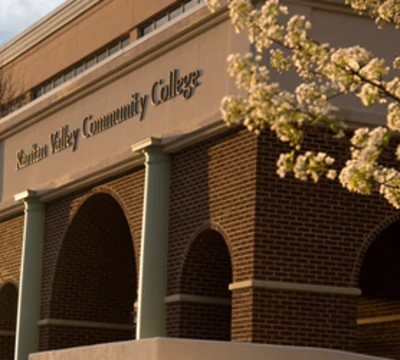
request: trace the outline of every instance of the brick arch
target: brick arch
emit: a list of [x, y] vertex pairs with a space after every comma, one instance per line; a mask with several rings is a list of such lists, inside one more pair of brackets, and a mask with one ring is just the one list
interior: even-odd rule
[[220, 232], [216, 230], [216, 226], [206, 226], [198, 230], [196, 237], [190, 243], [185, 256], [180, 277], [179, 288], [181, 294], [194, 296], [194, 302], [183, 301], [180, 305], [180, 328], [179, 337], [215, 340], [230, 340], [231, 324], [231, 293], [228, 286], [232, 281], [232, 264], [227, 239]]
[[[86, 194], [80, 198], [78, 202], [74, 206], [74, 208], [71, 214], [71, 223], [79, 211], [82, 205], [93, 196], [102, 193], [110, 195], [120, 206], [128, 223], [131, 234], [133, 240], [134, 238], [134, 225], [131, 214], [125, 202], [123, 197], [113, 188], [109, 186], [102, 185], [92, 189]], [[135, 255], [140, 254], [140, 247], [139, 249], [140, 242], [133, 241], [134, 251]], [[135, 258], [137, 266], [136, 270], [138, 274], [139, 267], [138, 269], [139, 258]], [[62, 237], [64, 239], [68, 230], [67, 226]]]
[[200, 227], [199, 226], [190, 238], [186, 246], [181, 258], [181, 262], [179, 271], [178, 276], [178, 284], [181, 284], [182, 280], [182, 275], [184, 272], [184, 267], [190, 250], [191, 250], [194, 243], [198, 238], [201, 233], [208, 230], [213, 230], [220, 234], [220, 235], [224, 241], [226, 246], [228, 250], [231, 261], [232, 274], [232, 278], [235, 279], [236, 272], [235, 269], [235, 262], [233, 256], [232, 246], [227, 233], [222, 226], [214, 222], [205, 221]]
[[[46, 349], [54, 349], [131, 339], [134, 333], [133, 324], [133, 304], [136, 299], [137, 281], [134, 246], [132, 239], [132, 229], [127, 220], [123, 203], [119, 199], [111, 190], [99, 188], [93, 191], [81, 201], [64, 235], [60, 252], [58, 256], [53, 282], [50, 307], [50, 318], [94, 325], [92, 326], [52, 326], [47, 333]], [[96, 323], [110, 324], [108, 328], [95, 327]], [[130, 329], [123, 328], [130, 325]]]
[[[91, 191], [86, 199], [91, 196], [101, 193], [104, 193], [109, 195], [118, 203], [122, 210], [127, 221], [129, 226], [132, 239], [134, 239], [134, 226], [139, 226], [139, 224], [134, 224], [132, 219], [133, 217], [130, 212], [124, 200], [124, 197], [119, 194], [116, 190], [109, 186], [100, 186], [95, 188]], [[140, 243], [140, 238], [139, 241], [133, 241], [134, 252], [135, 256], [136, 274], [138, 276], [139, 272], [139, 265]], [[138, 281], [138, 277], [135, 279]]]
[[400, 220], [400, 213], [396, 211], [396, 213], [392, 215], [387, 217], [382, 221], [366, 236], [359, 249], [357, 253], [356, 259], [354, 263], [351, 277], [351, 281], [354, 286], [358, 286], [362, 264], [363, 264], [365, 256], [370, 247], [374, 243], [378, 236], [380, 234], [391, 225], [395, 223]]
[[358, 300], [357, 309], [358, 324], [357, 329], [357, 351], [364, 353], [387, 358], [400, 359], [400, 350], [398, 344], [400, 340], [400, 279], [398, 275], [400, 271], [400, 220], [388, 222], [390, 225], [377, 234], [365, 253], [359, 274], [359, 286], [363, 292]]
[[1, 285], [0, 292], [0, 358], [4, 360], [14, 360], [14, 352], [15, 336], [12, 335], [16, 330], [17, 307], [18, 299], [18, 292], [16, 284], [13, 282], [6, 282]]

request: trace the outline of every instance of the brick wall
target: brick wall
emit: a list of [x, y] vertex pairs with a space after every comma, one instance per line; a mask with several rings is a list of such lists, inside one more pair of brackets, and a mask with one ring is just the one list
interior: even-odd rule
[[[394, 323], [386, 326], [388, 335], [382, 343], [386, 350], [365, 346], [378, 342], [383, 326], [356, 326], [357, 310], [367, 299], [363, 296], [359, 302], [352, 296], [254, 288], [227, 292], [227, 283], [251, 279], [329, 286], [359, 287], [359, 274], [367, 251], [380, 233], [399, 218], [399, 214], [378, 196], [365, 197], [349, 193], [336, 182], [303, 183], [290, 177], [282, 180], [276, 174], [276, 161], [280, 153], [286, 150], [269, 132], [257, 137], [239, 128], [172, 154], [172, 169], [168, 261], [168, 295], [186, 294], [232, 298], [232, 306], [182, 302], [167, 304], [167, 336], [226, 339], [267, 343], [324, 347], [365, 352], [384, 356], [389, 353], [397, 359]], [[46, 230], [42, 303], [42, 318], [60, 318], [78, 320], [125, 322], [119, 315], [100, 307], [93, 311], [71, 310], [69, 295], [83, 301], [96, 302], [92, 294], [118, 293], [116, 288], [136, 286], [126, 282], [122, 284], [107, 275], [116, 265], [120, 274], [134, 271], [128, 269], [129, 261], [116, 263], [111, 259], [121, 259], [128, 248], [108, 246], [111, 238], [125, 239], [121, 244], [127, 244], [132, 237], [137, 269], [140, 246], [140, 233], [143, 199], [143, 168], [131, 173], [64, 197], [46, 205]], [[46, 326], [41, 328], [41, 350], [121, 339], [133, 334]], [[325, 138], [324, 134], [310, 134], [307, 139], [308, 146], [333, 153], [341, 164], [348, 156], [341, 143]], [[85, 211], [85, 201], [95, 193], [108, 193], [118, 204], [101, 201]], [[103, 293], [94, 291], [96, 275], [115, 288], [102, 288]], [[393, 315], [398, 309], [385, 307], [387, 314]], [[116, 210], [109, 216], [109, 209], [121, 209], [122, 215]], [[219, 328], [213, 325], [216, 319], [223, 325]], [[115, 229], [102, 225], [113, 222]], [[79, 209], [77, 220], [72, 219]], [[111, 301], [112, 308], [119, 307]]]
[[1, 267], [0, 278], [1, 284], [5, 284], [7, 282], [11, 282], [15, 284], [19, 284], [20, 273], [20, 269], [22, 246], [24, 219], [23, 213], [19, 215], [3, 221], [0, 224], [0, 259]]
[[[271, 133], [266, 132], [259, 137], [259, 144], [256, 229], [255, 274], [256, 279], [324, 285], [355, 287], [359, 285], [359, 272], [366, 252], [378, 233], [392, 221], [398, 218], [398, 213], [378, 196], [367, 197], [349, 193], [336, 182], [323, 180], [316, 184], [309, 182], [304, 183], [289, 177], [282, 180], [276, 174], [276, 161], [280, 153], [287, 149], [275, 139]], [[271, 291], [256, 290], [257, 318], [254, 323], [253, 339], [259, 342], [270, 342], [329, 347], [351, 350], [356, 349], [356, 298], [330, 295], [315, 295], [299, 293], [278, 293]], [[341, 165], [349, 156], [339, 140], [332, 140], [320, 133], [309, 135], [306, 139], [306, 147], [333, 154]], [[359, 351], [366, 352], [366, 347], [359, 347]], [[363, 336], [359, 330], [358, 336]], [[380, 336], [378, 332], [374, 336]]]
[[[139, 261], [141, 222], [143, 202], [144, 169], [140, 168], [133, 172], [90, 188], [85, 189], [47, 204], [46, 209], [44, 264], [41, 318], [133, 325], [133, 304], [136, 299], [137, 285], [137, 268]], [[134, 330], [97, 329], [88, 327], [74, 327], [48, 325], [41, 326], [40, 343], [41, 350], [45, 350], [129, 339], [133, 337]]]
[[79, 346], [86, 346], [103, 343], [130, 340], [133, 338], [132, 333], [128, 331], [100, 329], [71, 327], [65, 326], [43, 326], [40, 333], [41, 339], [41, 344], [46, 346], [46, 350], [61, 349]]
[[[290, 177], [282, 180], [276, 174], [276, 161], [280, 153], [288, 149], [267, 132], [257, 138], [240, 129], [191, 147], [173, 155], [169, 248], [168, 295], [180, 293], [184, 287], [184, 259], [193, 238], [206, 223], [217, 226], [226, 236], [231, 256], [234, 282], [250, 279], [290, 282], [326, 286], [358, 287], [360, 270], [366, 252], [380, 231], [399, 218], [398, 213], [378, 196], [365, 197], [347, 192], [336, 182], [322, 180], [318, 184], [304, 183]], [[365, 351], [357, 342], [356, 320], [357, 316], [357, 299], [352, 295], [318, 294], [290, 291], [258, 289], [240, 289], [232, 292], [231, 340], [324, 347]], [[179, 325], [191, 314], [193, 319], [201, 315], [193, 313], [194, 306], [171, 303], [168, 307], [168, 336], [202, 336], [190, 330]], [[314, 133], [307, 136], [306, 147], [332, 153], [342, 165], [349, 155], [339, 140], [331, 140], [322, 133]], [[371, 218], [371, 208], [375, 214]]]
[[[231, 306], [229, 305], [195, 303], [183, 302], [168, 305], [168, 309], [167, 326], [169, 331], [168, 336], [173, 337], [196, 339], [218, 340], [223, 341], [229, 341], [231, 337]], [[178, 318], [173, 317], [175, 312]]]
[[[172, 164], [168, 267], [168, 295], [187, 293], [206, 296], [230, 297], [227, 287], [231, 278], [237, 280], [247, 278], [253, 271], [253, 249], [255, 205], [255, 190], [257, 139], [254, 135], [244, 131], [232, 131], [227, 134], [219, 136], [173, 154]], [[229, 329], [229, 320], [226, 315], [230, 313], [230, 306], [221, 307], [182, 303], [167, 305], [167, 336], [205, 338], [205, 331], [214, 338], [229, 339], [226, 330], [221, 330], [220, 334], [211, 331], [216, 321], [215, 317], [219, 312], [221, 328]], [[233, 313], [234, 324], [239, 327], [242, 316], [238, 313]], [[201, 233], [210, 228], [216, 232]], [[220, 238], [219, 242], [208, 235], [213, 235]], [[228, 245], [223, 245], [222, 236]], [[233, 266], [231, 273], [230, 260]], [[221, 277], [216, 275], [226, 273]]]
[[[17, 284], [18, 286], [20, 275], [20, 267], [22, 246], [24, 218], [21, 213], [20, 215], [5, 220], [0, 223], [0, 261], [1, 265], [0, 272], [0, 330], [15, 332], [16, 328], [16, 317], [18, 297]], [[9, 360], [13, 360], [14, 356], [15, 337], [7, 335], [0, 335], [0, 359]]]
[[199, 234], [191, 245], [188, 253], [186, 256], [184, 265], [180, 280], [181, 293], [216, 297], [229, 299], [231, 295], [228, 287], [232, 280], [232, 270], [229, 252], [222, 236], [216, 230], [206, 230]]
[[17, 310], [18, 296], [18, 291], [15, 285], [11, 283], [7, 283], [1, 287], [0, 292], [0, 330], [15, 331], [16, 323]]
[[359, 299], [358, 306], [358, 318], [362, 323], [358, 326], [357, 337], [359, 350], [366, 353], [379, 355], [391, 358], [400, 358], [400, 331], [400, 282], [398, 276], [400, 269], [399, 255], [400, 253], [400, 244], [398, 240], [398, 236], [400, 229], [400, 222], [397, 222], [383, 231], [369, 249], [366, 255], [361, 271], [360, 282], [360, 286], [363, 290], [363, 296]]
[[232, 310], [231, 329], [232, 327], [231, 336], [231, 340], [239, 342], [252, 342], [253, 326], [254, 311], [253, 298], [253, 291], [250, 289], [240, 289], [232, 292]]
[[392, 359], [399, 359], [400, 349], [399, 335], [400, 321], [396, 321], [394, 322], [389, 322], [370, 324], [365, 324], [357, 327], [357, 348], [358, 352], [382, 357]]
[[8, 335], [6, 333], [0, 334], [0, 358], [6, 360], [13, 360], [14, 352], [15, 338], [16, 337], [12, 335], [16, 330], [17, 305], [18, 301], [18, 293], [17, 289], [15, 285], [11, 283], [6, 283], [1, 287], [0, 292], [0, 330], [10, 332]]
[[0, 336], [0, 353], [1, 359], [6, 360], [14, 360], [14, 351], [15, 341], [14, 337], [4, 336]]
[[349, 350], [354, 350], [353, 343], [356, 326], [354, 316], [356, 309], [356, 299], [337, 295], [265, 289], [253, 289], [253, 295], [254, 299], [253, 306], [254, 315], [253, 322], [252, 342], [299, 346], [308, 346]]
[[[231, 294], [228, 288], [232, 280], [232, 269], [229, 251], [222, 236], [217, 231], [208, 229], [202, 232], [196, 237], [190, 247], [185, 259], [184, 265], [180, 280], [180, 292], [184, 294], [199, 295], [231, 301]], [[190, 303], [182, 301], [170, 309], [167, 322], [169, 329], [169, 336], [216, 340], [230, 340], [231, 324], [231, 304]], [[178, 319], [173, 317], [178, 314]]]

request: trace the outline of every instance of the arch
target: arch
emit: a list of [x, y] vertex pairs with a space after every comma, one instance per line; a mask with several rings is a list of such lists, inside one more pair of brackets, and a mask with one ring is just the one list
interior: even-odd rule
[[179, 285], [180, 293], [186, 296], [192, 296], [191, 301], [183, 301], [179, 304], [180, 320], [180, 326], [179, 337], [215, 340], [230, 340], [231, 324], [231, 293], [228, 286], [232, 281], [232, 262], [227, 239], [214, 228], [207, 227], [201, 229], [190, 243], [184, 259]]
[[355, 262], [354, 262], [352, 274], [351, 278], [354, 285], [357, 286], [359, 281], [361, 269], [363, 262], [367, 252], [371, 246], [375, 241], [379, 235], [381, 233], [391, 225], [395, 223], [400, 220], [400, 213], [395, 213], [382, 221], [377, 225], [373, 231], [369, 233], [364, 240], [361, 246], [358, 251]]
[[[131, 217], [128, 208], [123, 199], [118, 193], [117, 191], [112, 188], [108, 186], [99, 186], [93, 189], [80, 199], [74, 207], [74, 209], [71, 214], [71, 222], [75, 217], [84, 203], [89, 200], [93, 196], [100, 194], [107, 194], [113, 198], [117, 202], [121, 209], [124, 215], [127, 220], [132, 238], [134, 238], [134, 231], [132, 222], [130, 221]], [[134, 250], [135, 254], [139, 254], [139, 248], [137, 244], [133, 241]], [[68, 227], [64, 233], [62, 237], [64, 239], [68, 231]]]
[[357, 309], [357, 347], [360, 352], [382, 357], [400, 359], [400, 350], [398, 346], [400, 339], [400, 279], [399, 275], [400, 271], [400, 220], [397, 220], [378, 234], [365, 253], [364, 259], [360, 268], [358, 284], [362, 291], [362, 294], [358, 300]]
[[6, 360], [13, 360], [14, 358], [15, 335], [16, 327], [17, 309], [18, 297], [18, 293], [17, 286], [12, 282], [6, 282], [1, 286], [0, 291], [0, 358]]
[[[184, 267], [190, 250], [191, 250], [194, 243], [202, 233], [208, 230], [213, 230], [219, 233], [224, 241], [229, 253], [230, 259], [232, 260], [233, 256], [233, 253], [230, 241], [229, 242], [229, 237], [227, 233], [222, 226], [214, 222], [206, 221], [201, 226], [197, 228], [193, 235], [190, 238], [187, 244], [182, 256], [182, 260], [180, 270], [178, 276], [178, 283], [181, 284], [182, 282], [182, 276], [184, 273]], [[235, 265], [234, 261], [231, 261], [232, 275], [233, 279], [235, 278]]]
[[[93, 192], [85, 198], [77, 209], [64, 236], [55, 271], [52, 288], [50, 308], [50, 319], [53, 323], [43, 328], [41, 339], [46, 350], [94, 344], [131, 339], [134, 333], [134, 303], [136, 299], [137, 287], [137, 281], [132, 230], [127, 220], [123, 206], [114, 194], [102, 189]], [[58, 324], [54, 325], [54, 319]]]

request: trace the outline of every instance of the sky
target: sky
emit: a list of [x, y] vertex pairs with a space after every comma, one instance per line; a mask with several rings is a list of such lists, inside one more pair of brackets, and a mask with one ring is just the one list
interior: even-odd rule
[[49, 13], [66, 0], [0, 0], [0, 47], [27, 28], [42, 17]]

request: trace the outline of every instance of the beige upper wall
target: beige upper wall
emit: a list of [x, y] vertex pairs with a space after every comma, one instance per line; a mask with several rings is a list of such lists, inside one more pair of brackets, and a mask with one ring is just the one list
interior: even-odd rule
[[[0, 161], [2, 177], [0, 181], [0, 211], [13, 204], [13, 195], [28, 189], [50, 192], [90, 176], [120, 162], [129, 161], [133, 156], [130, 146], [150, 137], [158, 137], [168, 142], [219, 121], [219, 105], [223, 96], [234, 91], [234, 87], [226, 72], [226, 58], [232, 51], [248, 52], [248, 42], [235, 35], [232, 27], [225, 15], [210, 15], [208, 9], [201, 7], [193, 13], [181, 19], [162, 31], [144, 38], [114, 57], [92, 68], [81, 76], [45, 95], [0, 122], [0, 134], [3, 138], [0, 149]], [[83, 133], [85, 116], [90, 115], [95, 119], [131, 102], [133, 94], [138, 93], [142, 96], [151, 96], [153, 85], [161, 79], [168, 84], [170, 80], [170, 71], [178, 69], [181, 77], [200, 70], [199, 85], [189, 100], [180, 95], [155, 107], [148, 98], [146, 114], [141, 121], [138, 114], [113, 127], [94, 136], [86, 138]], [[71, 148], [52, 154], [50, 135], [61, 130], [63, 126], [68, 126], [69, 131], [78, 130], [76, 151]], [[48, 155], [45, 159], [16, 172], [16, 155], [22, 149], [29, 155], [32, 144], [48, 145]], [[157, 97], [160, 97], [160, 86], [157, 87]], [[12, 135], [3, 135], [8, 131], [13, 131]], [[23, 126], [16, 131], [15, 126]]]
[[121, 35], [126, 34], [136, 26], [177, 1], [171, 0], [103, 0], [86, 12], [10, 63], [6, 65], [5, 69], [13, 74], [18, 82], [20, 93], [28, 90], [37, 85], [100, 48]]
[[[363, 17], [351, 12], [347, 13], [332, 11], [325, 9], [312, 8], [311, 19], [313, 26], [313, 34], [320, 42], [328, 42], [334, 47], [350, 47], [359, 45], [371, 52], [374, 56], [385, 59], [389, 65], [392, 65], [394, 58], [399, 55], [400, 31], [389, 25], [379, 29], [372, 20], [367, 17]], [[341, 108], [380, 113], [385, 114], [387, 106], [379, 105], [375, 105], [368, 108], [365, 108], [358, 99], [353, 96], [344, 96], [337, 103]], [[393, 72], [391, 76], [398, 75]]]
[[[312, 25], [311, 35], [322, 43], [329, 43], [333, 48], [344, 47], [361, 46], [372, 52], [375, 56], [385, 58], [388, 64], [391, 65], [395, 56], [399, 53], [397, 44], [400, 44], [400, 30], [395, 30], [393, 26], [388, 25], [379, 30], [372, 19], [366, 16], [360, 16], [347, 7], [343, 6], [344, 0], [335, 0], [328, 1], [318, 0], [285, 0], [289, 8], [290, 16], [299, 13], [304, 15], [311, 21]], [[342, 109], [347, 120], [366, 123], [376, 123], [385, 121], [386, 106], [380, 105], [375, 105], [367, 108], [362, 105], [359, 99], [352, 95], [347, 95], [333, 101]], [[298, 78], [294, 73], [290, 73], [283, 76], [275, 75], [273, 79], [280, 82], [283, 88], [287, 88], [293, 90], [295, 85], [298, 84]], [[396, 75], [392, 72], [392, 76]]]

